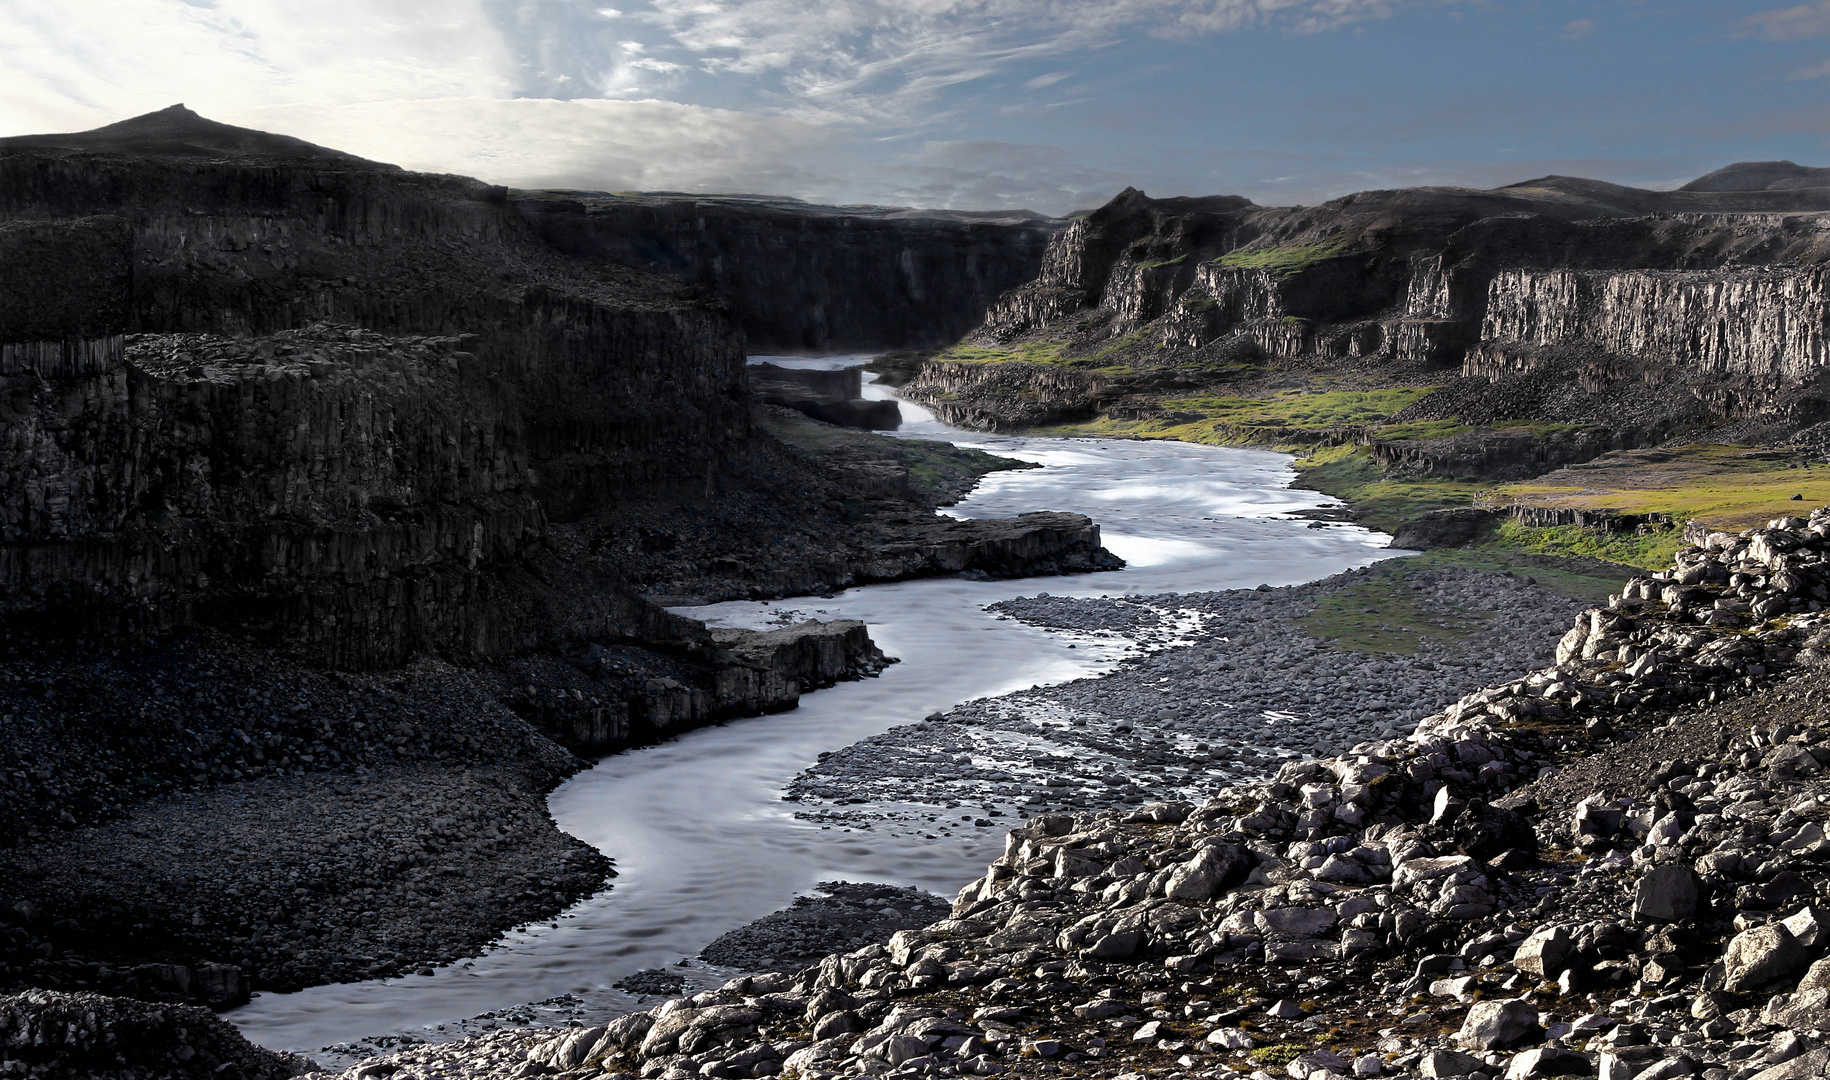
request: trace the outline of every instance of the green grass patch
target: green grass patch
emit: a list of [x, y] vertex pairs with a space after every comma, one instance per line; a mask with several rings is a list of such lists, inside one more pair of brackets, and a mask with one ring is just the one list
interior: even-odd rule
[[1432, 610], [1419, 603], [1419, 592], [1409, 586], [1418, 568], [1410, 565], [1416, 560], [1393, 560], [1378, 566], [1360, 582], [1321, 597], [1310, 613], [1295, 620], [1297, 626], [1311, 636], [1324, 641], [1333, 649], [1372, 653], [1414, 655], [1425, 638], [1445, 643], [1458, 642], [1484, 630], [1490, 620], [1460, 612]]
[[1812, 466], [1803, 452], [1752, 450], [1744, 446], [1699, 444], [1679, 448], [1617, 452], [1531, 480], [1500, 486], [1494, 493], [1502, 501], [1545, 506], [1617, 511], [1624, 514], [1665, 514], [1678, 521], [1697, 520], [1716, 528], [1737, 530], [1830, 504], [1830, 467]]
[[1673, 526], [1641, 533], [1619, 533], [1573, 526], [1533, 528], [1509, 520], [1502, 523], [1495, 537], [1495, 542], [1524, 551], [1557, 556], [1595, 559], [1651, 570], [1667, 569], [1671, 564], [1677, 549], [1684, 544], [1682, 526]]
[[1337, 446], [1320, 449], [1293, 463], [1299, 478], [1294, 486], [1327, 494], [1352, 504], [1361, 523], [1386, 532], [1395, 532], [1400, 524], [1434, 510], [1471, 505], [1486, 489], [1482, 482], [1428, 477], [1387, 477], [1364, 446]]
[[1128, 342], [1128, 338], [1104, 349], [1095, 357], [1063, 357], [1067, 344], [1063, 342], [1033, 342], [1017, 344], [1004, 349], [991, 349], [957, 345], [940, 352], [932, 357], [933, 361], [984, 365], [1018, 363], [1062, 367], [1108, 374], [1129, 372], [1129, 367], [1110, 365], [1107, 356]]
[[1260, 1067], [1269, 1069], [1282, 1068], [1298, 1057], [1312, 1049], [1309, 1045], [1294, 1043], [1283, 1043], [1257, 1047], [1247, 1052], [1247, 1057]]
[[1235, 249], [1213, 261], [1221, 266], [1266, 270], [1281, 278], [1291, 277], [1322, 261], [1347, 254], [1346, 246], [1334, 243], [1284, 245], [1268, 247]]
[[1323, 429], [1347, 426], [1368, 426], [1388, 418], [1430, 392], [1435, 388], [1400, 387], [1368, 391], [1285, 391], [1268, 398], [1249, 398], [1209, 396], [1167, 399], [1160, 402], [1165, 409], [1177, 412], [1202, 412], [1205, 418], [1239, 426], [1291, 427]]
[[1173, 258], [1147, 261], [1134, 264], [1136, 269], [1144, 270], [1179, 264], [1187, 259], [1188, 254], [1186, 252]]

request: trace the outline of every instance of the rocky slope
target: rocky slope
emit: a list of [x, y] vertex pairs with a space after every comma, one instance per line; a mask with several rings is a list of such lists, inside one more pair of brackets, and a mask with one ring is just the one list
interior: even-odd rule
[[1606, 606], [1581, 613], [1549, 668], [1465, 697], [1403, 738], [1363, 743], [1336, 757], [1290, 762], [1271, 780], [1232, 788], [1205, 802], [1157, 802], [1114, 812], [1041, 815], [1010, 832], [1004, 855], [958, 894], [951, 917], [790, 973], [758, 974], [603, 1025], [562, 1032], [503, 1033], [363, 1066], [471, 1076], [1179, 1076], [1467, 1078], [1786, 1080], [1824, 1075], [1830, 1019], [1830, 944], [1823, 806], [1830, 795], [1823, 653], [1830, 636], [1830, 509], [1742, 534], [1702, 534], [1669, 571], [1632, 582]]
[[765, 197], [516, 191], [513, 205], [559, 250], [586, 259], [676, 276], [726, 301], [754, 351], [819, 352], [936, 346], [950, 343], [977, 325], [996, 297], [1034, 277], [1048, 240], [1065, 223], [1025, 211], [983, 213], [857, 206], [833, 207]]
[[[1531, 446], [1447, 446], [1425, 436], [1388, 451], [1410, 470], [1492, 478], [1530, 475], [1614, 449], [1648, 445], [1695, 426], [1753, 415], [1777, 417], [1797, 429], [1821, 419], [1825, 296], [1817, 265], [1827, 248], [1830, 190], [1812, 170], [1748, 165], [1672, 193], [1553, 176], [1490, 191], [1438, 188], [1362, 192], [1313, 207], [1263, 208], [1236, 197], [1155, 200], [1131, 189], [1055, 237], [1035, 280], [1004, 295], [963, 347], [943, 354], [910, 386], [910, 394], [972, 426], [1016, 427], [1103, 415], [1135, 419], [1163, 416], [1162, 399], [1253, 396], [1323, 378], [1339, 388], [1450, 385], [1389, 419], [1450, 420], [1481, 428], [1531, 421], [1580, 428], [1579, 435], [1531, 433]], [[1362, 425], [1338, 436], [1382, 442]]]

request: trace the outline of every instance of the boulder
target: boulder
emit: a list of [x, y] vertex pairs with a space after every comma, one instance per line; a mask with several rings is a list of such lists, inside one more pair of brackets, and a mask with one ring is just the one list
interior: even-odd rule
[[1830, 1048], [1821, 1048], [1773, 1065], [1754, 1074], [1749, 1080], [1803, 1080], [1821, 1075], [1830, 1064]]
[[1515, 952], [1513, 961], [1517, 971], [1541, 980], [1552, 980], [1567, 967], [1569, 958], [1573, 951], [1573, 944], [1566, 928], [1557, 927], [1535, 932], [1522, 941]]
[[1443, 1080], [1448, 1077], [1465, 1076], [1475, 1071], [1485, 1069], [1485, 1063], [1480, 1059], [1468, 1054], [1447, 1050], [1435, 1050], [1424, 1053], [1416, 1066], [1418, 1074], [1428, 1080]]
[[1804, 968], [1809, 959], [1804, 948], [1783, 924], [1775, 923], [1743, 931], [1731, 940], [1723, 956], [1724, 974], [1723, 988], [1732, 993], [1745, 993], [1775, 982]]
[[1471, 1007], [1456, 1039], [1463, 1045], [1478, 1051], [1510, 1049], [1535, 1041], [1542, 1036], [1536, 1008], [1523, 999], [1508, 999], [1499, 1001], [1480, 1001]]
[[1700, 879], [1691, 867], [1677, 863], [1665, 863], [1650, 868], [1636, 883], [1633, 896], [1632, 916], [1635, 922], [1684, 922], [1696, 916], [1700, 892]]
[[1505, 1073], [1506, 1080], [1539, 1080], [1539, 1078], [1593, 1075], [1596, 1066], [1589, 1055], [1556, 1046], [1544, 1046], [1526, 1050], [1514, 1056]]

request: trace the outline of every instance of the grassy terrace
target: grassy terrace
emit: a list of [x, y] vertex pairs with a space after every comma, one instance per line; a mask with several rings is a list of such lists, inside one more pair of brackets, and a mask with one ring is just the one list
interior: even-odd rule
[[1699, 444], [1685, 447], [1615, 452], [1581, 465], [1567, 467], [1526, 482], [1502, 485], [1493, 496], [1508, 503], [1613, 510], [1630, 514], [1662, 513], [1681, 519], [1693, 519], [1718, 528], [1740, 530], [1806, 508], [1830, 504], [1830, 467], [1811, 465], [1802, 453], [1713, 444]]
[[1286, 245], [1273, 247], [1237, 249], [1227, 253], [1214, 260], [1216, 264], [1229, 267], [1267, 270], [1281, 278], [1290, 277], [1318, 263], [1348, 253], [1342, 245], [1324, 243]]
[[1061, 354], [1067, 346], [1065, 342], [1033, 342], [1017, 344], [1005, 349], [990, 349], [956, 345], [934, 355], [932, 361], [987, 365], [1019, 363], [1059, 367], [1096, 374], [1124, 374], [1130, 371], [1130, 367], [1110, 365], [1107, 355], [1115, 350], [1112, 346], [1093, 357], [1065, 357]]

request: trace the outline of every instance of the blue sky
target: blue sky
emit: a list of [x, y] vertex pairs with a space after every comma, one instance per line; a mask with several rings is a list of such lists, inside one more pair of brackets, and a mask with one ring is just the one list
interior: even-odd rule
[[1735, 160], [1783, 158], [1830, 165], [1830, 0], [1797, 5], [1549, 0], [1535, 3], [1366, 0], [316, 0], [8, 0], [0, 9], [0, 133], [86, 128], [181, 101], [209, 117], [293, 134], [379, 159], [526, 186], [769, 192], [827, 201], [1062, 211], [1097, 204], [1129, 183], [1156, 195], [1238, 193], [1266, 204], [1310, 203], [1359, 189], [1439, 182], [1489, 187], [1554, 172], [1662, 188]]

